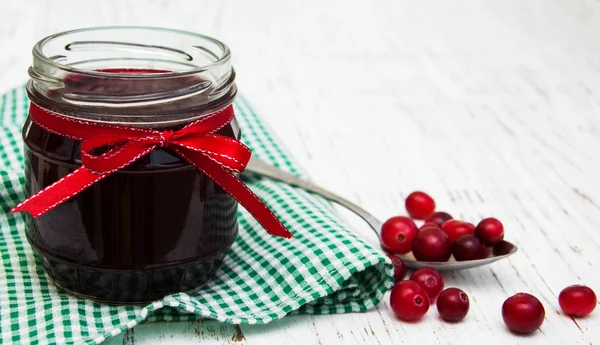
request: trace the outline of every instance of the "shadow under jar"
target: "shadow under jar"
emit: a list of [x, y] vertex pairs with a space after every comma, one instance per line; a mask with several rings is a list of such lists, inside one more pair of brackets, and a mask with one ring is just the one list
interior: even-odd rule
[[[209, 178], [168, 149], [158, 148], [142, 158], [103, 179], [36, 219], [28, 215], [26, 231], [29, 242], [55, 284], [67, 292], [100, 301], [116, 303], [140, 303], [152, 301], [172, 293], [196, 291], [212, 277], [237, 236], [237, 202]], [[70, 31], [47, 37], [35, 45], [27, 92], [31, 101], [42, 107], [69, 117], [123, 126], [177, 130], [194, 120], [231, 104], [236, 94], [235, 74], [231, 66], [229, 49], [217, 40], [193, 33], [155, 28], [127, 27], [107, 27]], [[31, 195], [48, 186], [81, 166], [80, 154], [81, 142], [48, 132], [28, 119], [24, 126], [26, 191]], [[235, 120], [216, 133], [238, 139], [241, 133]]]

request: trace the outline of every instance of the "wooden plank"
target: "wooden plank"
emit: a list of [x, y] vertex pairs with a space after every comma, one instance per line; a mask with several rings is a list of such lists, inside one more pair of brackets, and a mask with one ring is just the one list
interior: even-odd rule
[[211, 320], [199, 320], [201, 321], [179, 322], [158, 322], [139, 325], [123, 334], [108, 340], [104, 343], [118, 345], [116, 344], [129, 345], [140, 344], [159, 345], [187, 343], [192, 339], [194, 343], [211, 344], [244, 345], [248, 343], [242, 334], [239, 326], [226, 324]]
[[[113, 24], [158, 25], [192, 30], [219, 37], [232, 48], [240, 89], [318, 183], [361, 204], [381, 218], [404, 213], [403, 198], [416, 188], [434, 195], [439, 209], [471, 222], [494, 215], [505, 223], [508, 239], [517, 243], [521, 250], [511, 259], [488, 267], [443, 275], [448, 285], [461, 287], [471, 296], [471, 311], [465, 322], [454, 324], [440, 322], [434, 307], [420, 323], [404, 323], [394, 319], [386, 297], [380, 306], [364, 314], [287, 317], [266, 325], [221, 325], [212, 321], [144, 324], [106, 344], [415, 344], [463, 344], [480, 337], [490, 344], [592, 344], [600, 341], [600, 312], [576, 321], [561, 314], [556, 298], [561, 289], [571, 284], [586, 283], [600, 293], [600, 279], [595, 268], [600, 262], [600, 234], [597, 229], [600, 216], [600, 116], [600, 2], [547, 0], [374, 1], [370, 2], [323, 1], [316, 4], [293, 1], [117, 1], [89, 2], [36, 0], [18, 5], [0, 2], [0, 92], [24, 81], [30, 61], [30, 48], [39, 37], [69, 28]], [[539, 297], [546, 309], [546, 319], [541, 331], [529, 336], [517, 336], [507, 331], [501, 319], [500, 305], [509, 296], [523, 290]], [[368, 229], [355, 217], [343, 211], [351, 227], [373, 242]]]

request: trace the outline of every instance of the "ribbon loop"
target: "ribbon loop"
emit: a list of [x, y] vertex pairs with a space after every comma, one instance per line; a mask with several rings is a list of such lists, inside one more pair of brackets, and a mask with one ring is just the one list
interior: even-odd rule
[[212, 135], [187, 136], [176, 139], [176, 145], [191, 151], [199, 152], [216, 161], [229, 170], [236, 172], [242, 172], [245, 168], [249, 161], [251, 156], [251, 152], [249, 148], [240, 142], [221, 135], [211, 134]]
[[129, 165], [158, 147], [169, 149], [174, 152], [211, 178], [225, 190], [253, 215], [262, 226], [272, 235], [291, 239], [292, 235], [259, 198], [233, 174], [244, 170], [251, 156], [251, 150], [240, 142], [214, 133], [231, 122], [234, 116], [233, 107], [230, 105], [213, 113], [206, 115], [177, 131], [167, 130], [161, 131], [78, 120], [55, 113], [31, 103], [29, 118], [37, 125], [53, 133], [78, 140], [82, 140], [81, 151], [82, 167], [28, 198], [13, 208], [10, 212], [28, 212], [37, 218], [107, 176]]
[[[159, 145], [159, 139], [155, 136], [145, 137], [130, 141], [117, 140], [118, 138], [107, 136], [100, 136], [87, 139], [82, 142], [81, 158], [82, 162], [82, 166], [92, 172], [99, 174], [112, 173], [125, 167], [147, 154]], [[98, 155], [94, 155], [94, 151], [106, 148], [109, 147], [108, 151]], [[113, 143], [108, 143], [113, 140]]]

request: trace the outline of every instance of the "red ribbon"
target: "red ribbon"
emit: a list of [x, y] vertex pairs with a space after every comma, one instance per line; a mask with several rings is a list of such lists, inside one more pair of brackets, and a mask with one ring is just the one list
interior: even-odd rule
[[[9, 213], [26, 211], [36, 218], [79, 193], [88, 187], [114, 172], [127, 166], [158, 147], [168, 148], [187, 161], [209, 177], [225, 190], [253, 215], [258, 222], [272, 235], [290, 239], [292, 235], [265, 204], [242, 182], [232, 173], [238, 173], [244, 170], [251, 156], [251, 150], [239, 141], [214, 133], [231, 122], [235, 114], [231, 105], [200, 118], [177, 131], [164, 131], [112, 125], [74, 119], [55, 113], [31, 103], [29, 115], [33, 122], [48, 131], [58, 135], [82, 141], [81, 150], [82, 166], [54, 183], [18, 204]], [[107, 152], [99, 155], [94, 154], [94, 149], [110, 147]]]

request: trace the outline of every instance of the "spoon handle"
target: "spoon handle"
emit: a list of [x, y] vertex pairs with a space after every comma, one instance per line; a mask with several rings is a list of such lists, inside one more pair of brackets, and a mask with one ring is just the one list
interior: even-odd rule
[[[246, 171], [284, 182], [321, 196], [342, 206], [348, 209], [366, 221], [379, 238], [382, 224], [377, 218], [356, 204], [318, 186], [272, 166], [256, 157], [252, 157], [246, 167]], [[488, 264], [508, 257], [517, 252], [517, 246], [504, 240], [503, 244], [495, 248], [491, 256], [483, 259], [464, 261], [436, 262], [418, 261], [411, 255], [404, 255], [394, 254], [398, 257], [402, 258], [407, 267], [414, 270], [424, 267], [432, 267], [440, 271], [451, 271], [471, 268]]]
[[342, 206], [348, 209], [366, 221], [379, 238], [382, 223], [374, 216], [356, 204], [340, 196], [322, 188], [316, 185], [270, 165], [267, 163], [253, 156], [250, 160], [245, 170], [251, 172], [284, 182], [321, 196]]

